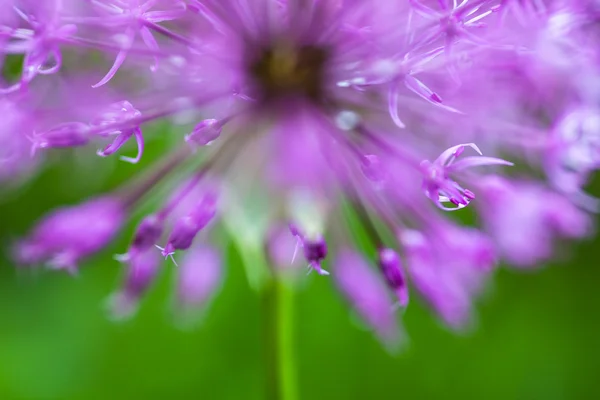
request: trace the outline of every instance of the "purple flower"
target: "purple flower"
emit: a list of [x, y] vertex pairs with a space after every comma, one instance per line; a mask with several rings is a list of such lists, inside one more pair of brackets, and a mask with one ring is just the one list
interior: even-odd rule
[[106, 105], [101, 113], [96, 113], [95, 117], [86, 122], [65, 122], [54, 126], [47, 130], [40, 133], [34, 133], [30, 139], [32, 143], [31, 155], [35, 154], [37, 149], [78, 147], [87, 145], [94, 137], [115, 137], [114, 141], [95, 153], [103, 158], [118, 151], [130, 138], [134, 137], [138, 146], [138, 152], [136, 158], [121, 156], [121, 160], [134, 164], [140, 162], [144, 148], [144, 140], [141, 129], [137, 121], [141, 119], [141, 114], [129, 101], [120, 101]]
[[114, 153], [120, 149], [130, 138], [135, 137], [138, 147], [138, 152], [135, 158], [120, 156], [121, 160], [134, 164], [140, 162], [144, 148], [144, 139], [140, 128], [134, 121], [133, 125], [130, 123], [141, 116], [141, 112], [134, 108], [130, 102], [126, 101], [122, 101], [110, 105], [96, 120], [92, 121], [91, 129], [96, 129], [98, 135], [105, 136], [116, 136], [113, 142], [97, 152], [98, 156], [105, 157]]
[[[184, 1], [172, 1], [168, 10], [152, 10], [158, 1], [154, 0], [141, 1], [137, 0], [117, 0], [105, 2], [92, 2], [98, 9], [100, 14], [98, 22], [124, 31], [114, 36], [122, 47], [108, 73], [97, 83], [92, 87], [99, 87], [109, 82], [124, 62], [133, 45], [138, 33], [144, 43], [151, 51], [158, 51], [158, 44], [151, 29], [162, 33], [169, 32], [156, 23], [178, 19], [185, 14], [186, 5]], [[158, 67], [158, 58], [151, 68], [154, 72]]]
[[292, 262], [294, 261], [298, 247], [302, 248], [304, 257], [308, 263], [309, 272], [315, 270], [320, 275], [329, 275], [329, 272], [321, 268], [321, 262], [326, 258], [328, 251], [326, 240], [321, 236], [317, 236], [312, 239], [308, 238], [301, 232], [297, 226], [290, 224], [289, 228], [291, 233], [297, 240], [296, 248], [292, 258]]
[[282, 224], [271, 226], [267, 236], [267, 253], [270, 265], [277, 276], [282, 276], [286, 278], [299, 278], [298, 273], [301, 269], [300, 267], [301, 263], [300, 258], [297, 254], [301, 245], [297, 230], [295, 230], [296, 235], [290, 235], [290, 228]]
[[[0, 178], [30, 171], [37, 150], [82, 147], [78, 153], [93, 155], [92, 145], [103, 158], [121, 151], [125, 144], [135, 139], [138, 154], [120, 159], [136, 164], [142, 157], [147, 136], [170, 134], [179, 141], [155, 150], [160, 159], [111, 194], [80, 206], [51, 213], [16, 250], [17, 259], [26, 263], [48, 263], [73, 270], [78, 261], [106, 246], [130, 212], [135, 213], [150, 195], [175, 189], [141, 221], [122, 260], [129, 271], [113, 305], [117, 313], [130, 314], [155, 278], [160, 265], [158, 245], [166, 258], [183, 251], [177, 291], [178, 306], [203, 305], [221, 280], [220, 260], [210, 245], [223, 222], [240, 251], [252, 286], [262, 288], [268, 279], [281, 279], [304, 263], [319, 275], [329, 275], [324, 266], [331, 256], [337, 260], [331, 274], [345, 296], [385, 341], [397, 336], [391, 293], [399, 306], [408, 307], [409, 286], [413, 285], [445, 323], [458, 330], [469, 323], [474, 303], [490, 274], [497, 255], [515, 266], [531, 266], [553, 258], [559, 239], [580, 239], [592, 231], [586, 211], [598, 211], [600, 202], [583, 191], [600, 164], [597, 106], [600, 95], [600, 49], [597, 28], [598, 8], [588, 1], [499, 0], [368, 0], [244, 0], [103, 0], [87, 2], [14, 0], [0, 12], [0, 59], [22, 54], [25, 65], [19, 77], [3, 83], [0, 111], [5, 116], [0, 131]], [[481, 228], [454, 225], [445, 211], [459, 211], [475, 202]], [[378, 252], [368, 261], [347, 246], [356, 237], [369, 241]], [[383, 230], [400, 233], [398, 244], [387, 243]], [[89, 62], [91, 54], [103, 57], [108, 64]], [[545, 171], [548, 185], [529, 171]], [[280, 227], [293, 220], [286, 235]], [[518, 172], [529, 177], [506, 177]], [[265, 259], [275, 265], [263, 268]]]
[[0, 88], [0, 94], [13, 92], [25, 87], [39, 74], [44, 75], [54, 74], [59, 71], [62, 65], [62, 58], [60, 50], [61, 44], [74, 36], [78, 27], [74, 24], [60, 22], [60, 8], [50, 9], [43, 7], [34, 8], [36, 12], [29, 13], [15, 6], [14, 11], [28, 27], [19, 29], [5, 29], [10, 40], [3, 46], [2, 53], [11, 54], [23, 54], [24, 58], [21, 79], [10, 87]]
[[199, 146], [205, 146], [209, 144], [220, 136], [222, 129], [222, 123], [214, 119], [208, 119], [203, 121], [196, 125], [191, 133], [185, 136], [185, 141], [194, 145]]
[[95, 253], [105, 247], [115, 236], [125, 219], [125, 210], [123, 204], [117, 198], [105, 197], [91, 200], [77, 206], [59, 209], [51, 213], [40, 221], [28, 238], [18, 244], [15, 254], [20, 263], [33, 264], [46, 263], [53, 268], [60, 269], [65, 269], [70, 272], [76, 272], [78, 261]]
[[[490, 44], [476, 34], [471, 32], [472, 28], [480, 28], [486, 26], [481, 21], [490, 15], [493, 11], [490, 7], [486, 7], [487, 0], [463, 1], [453, 1], [451, 6], [445, 1], [438, 2], [441, 10], [437, 11], [420, 2], [419, 0], [409, 0], [410, 3], [415, 13], [429, 21], [435, 22], [432, 27], [428, 27], [420, 39], [413, 45], [417, 48], [431, 45], [441, 39], [444, 43], [444, 50], [449, 58], [451, 57], [454, 44], [459, 37], [463, 41], [472, 45], [487, 45]], [[452, 65], [452, 59], [450, 58], [450, 65]]]
[[160, 249], [164, 257], [172, 256], [176, 250], [186, 250], [191, 246], [194, 239], [199, 232], [212, 220], [216, 213], [216, 203], [217, 199], [215, 193], [208, 193], [195, 205], [187, 215], [177, 219], [170, 234], [166, 246]]
[[314, 270], [320, 275], [328, 275], [329, 273], [321, 268], [321, 263], [327, 255], [327, 245], [323, 237], [319, 237], [314, 240], [303, 239], [303, 248], [304, 256], [309, 263], [309, 267]]
[[87, 125], [80, 123], [75, 122], [71, 123], [65, 123], [55, 126], [49, 130], [39, 133], [34, 133], [30, 139], [32, 144], [31, 149], [31, 155], [34, 156], [38, 149], [59, 148], [66, 148], [83, 146], [89, 143], [89, 136], [87, 132]]
[[221, 283], [223, 274], [220, 256], [217, 251], [213, 248], [205, 246], [192, 247], [182, 261], [178, 270], [176, 293], [176, 306], [183, 312], [193, 309], [203, 308], [218, 289]]
[[470, 320], [473, 300], [481, 291], [486, 279], [495, 263], [495, 256], [492, 242], [478, 231], [449, 225], [436, 227], [435, 231], [428, 232], [406, 231], [400, 235], [400, 241], [406, 253], [409, 274], [416, 288], [449, 327], [457, 329], [464, 328]]
[[393, 304], [386, 287], [379, 275], [367, 264], [359, 254], [351, 250], [343, 249], [337, 256], [335, 262], [335, 282], [342, 293], [352, 306], [360, 315], [377, 333], [385, 342], [392, 343], [398, 340], [399, 331], [395, 316]]
[[[422, 162], [421, 166], [425, 177], [423, 183], [423, 188], [427, 197], [431, 199], [438, 207], [446, 211], [450, 211], [457, 210], [466, 206], [475, 198], [475, 194], [471, 191], [462, 187], [449, 176], [452, 174], [456, 174], [464, 170], [475, 166], [490, 165], [514, 165], [511, 163], [501, 159], [481, 156], [475, 157], [466, 157], [457, 162], [456, 160], [463, 152], [467, 146], [474, 149], [477, 153], [482, 154], [478, 147], [472, 143], [454, 146], [446, 150], [432, 163], [426, 160]], [[448, 207], [443, 203], [450, 203], [455, 207]]]
[[480, 205], [484, 226], [496, 243], [499, 250], [505, 260], [516, 266], [531, 267], [551, 258], [556, 248], [557, 239], [563, 238], [572, 239], [580, 239], [591, 233], [591, 221], [584, 211], [580, 210], [562, 195], [533, 182], [511, 182], [498, 177], [490, 177], [482, 183], [482, 191], [484, 199]]
[[118, 256], [118, 259], [122, 261], [127, 261], [141, 253], [145, 252], [150, 249], [153, 249], [163, 233], [164, 227], [164, 221], [161, 216], [153, 215], [148, 215], [140, 223], [137, 228], [130, 246], [127, 253]]
[[492, 8], [492, 11], [501, 13], [503, 18], [508, 18], [508, 14], [512, 14], [517, 22], [523, 25], [527, 24], [534, 20], [539, 15], [544, 15], [546, 12], [546, 6], [543, 1], [535, 0], [500, 0], [500, 4]]
[[554, 140], [550, 147], [546, 157], [546, 170], [554, 187], [577, 200], [583, 205], [592, 208], [597, 206], [596, 202], [582, 192], [582, 187], [587, 184], [590, 176], [596, 169], [600, 168], [600, 110], [594, 108], [582, 107], [571, 111], [561, 119], [553, 130]]
[[159, 271], [160, 263], [160, 258], [158, 254], [151, 249], [133, 254], [128, 260], [123, 283], [121, 288], [116, 292], [110, 296], [108, 303], [109, 312], [114, 318], [119, 319], [126, 318], [136, 312], [139, 301], [147, 291], [155, 280]]
[[404, 307], [408, 305], [409, 298], [408, 287], [408, 283], [401, 265], [400, 259], [398, 255], [394, 250], [387, 248], [379, 250], [379, 255], [378, 264], [389, 287], [393, 290], [397, 297], [399, 306]]

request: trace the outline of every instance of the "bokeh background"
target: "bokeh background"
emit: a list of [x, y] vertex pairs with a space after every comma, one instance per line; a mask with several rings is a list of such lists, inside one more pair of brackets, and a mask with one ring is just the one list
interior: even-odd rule
[[[118, 324], [107, 318], [103, 305], [121, 277], [119, 265], [110, 256], [126, 249], [133, 223], [108, 250], [87, 262], [77, 277], [49, 271], [16, 271], [7, 254], [10, 244], [32, 226], [34, 221], [50, 209], [110, 190], [143, 172], [165, 150], [165, 139], [150, 141], [141, 166], [136, 167], [110, 159], [95, 158], [92, 151], [51, 153], [44, 167], [30, 181], [0, 190], [0, 399], [157, 399], [264, 399], [265, 372], [259, 296], [249, 288], [237, 247], [223, 239], [227, 274], [224, 285], [199, 326], [186, 330], [173, 323], [169, 308], [172, 277], [167, 269], [147, 298], [135, 318]], [[295, 350], [301, 399], [546, 399], [600, 399], [600, 267], [600, 239], [574, 244], [561, 260], [535, 271], [500, 270], [485, 297], [477, 304], [478, 320], [474, 331], [458, 335], [443, 327], [416, 296], [401, 319], [411, 340], [401, 353], [389, 354], [348, 308], [329, 278], [312, 275], [296, 294]]]

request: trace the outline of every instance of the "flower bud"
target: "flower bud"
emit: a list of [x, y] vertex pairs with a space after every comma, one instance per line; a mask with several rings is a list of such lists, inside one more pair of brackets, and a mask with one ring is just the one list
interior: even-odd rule
[[137, 228], [132, 241], [126, 254], [124, 254], [115, 256], [116, 259], [123, 262], [127, 262], [140, 253], [154, 247], [160, 238], [164, 228], [164, 221], [159, 217], [155, 215], [148, 215], [140, 223]]
[[300, 239], [295, 235], [290, 236], [290, 230], [293, 234], [292, 226], [288, 227], [278, 224], [271, 227], [267, 236], [266, 248], [269, 258], [271, 264], [275, 273], [286, 278], [295, 278], [300, 270], [301, 264], [296, 256], [300, 245]]
[[176, 296], [177, 302], [177, 307], [182, 311], [192, 308], [199, 308], [206, 304], [217, 290], [221, 283], [223, 274], [221, 260], [217, 251], [211, 247], [201, 246], [203, 247], [192, 247], [186, 254], [178, 269]]
[[131, 248], [141, 251], [145, 250], [153, 246], [159, 240], [163, 230], [163, 221], [155, 215], [149, 215], [144, 218], [139, 225], [134, 236], [131, 246]]
[[188, 143], [193, 144], [197, 146], [204, 146], [209, 144], [213, 141], [217, 139], [220, 135], [222, 131], [222, 126], [221, 122], [215, 119], [206, 119], [197, 124], [194, 128], [191, 133], [185, 136], [185, 141]]
[[327, 256], [328, 250], [326, 242], [320, 234], [313, 240], [307, 238], [297, 225], [293, 224], [289, 224], [290, 233], [298, 240], [294, 250], [292, 258], [292, 262], [294, 262], [299, 247], [302, 247], [304, 256], [309, 263], [310, 271], [315, 270], [320, 275], [330, 275], [327, 271], [322, 269], [321, 263], [325, 258]]
[[105, 197], [91, 200], [78, 206], [59, 209], [46, 216], [34, 229], [31, 235], [17, 246], [16, 253], [17, 260], [26, 264], [33, 264], [47, 262], [54, 268], [63, 269], [74, 272], [78, 261], [100, 250], [110, 242], [121, 227], [125, 216], [125, 211], [121, 202], [117, 198]]
[[303, 247], [304, 255], [306, 259], [309, 263], [309, 267], [314, 270], [320, 275], [329, 275], [329, 273], [321, 268], [321, 263], [327, 255], [328, 250], [327, 245], [323, 237], [319, 237], [315, 240], [311, 240], [303, 239]]
[[185, 250], [189, 248], [199, 231], [203, 229], [212, 219], [216, 212], [216, 195], [213, 193], [209, 193], [186, 215], [176, 221], [172, 231], [168, 239], [167, 244], [162, 251], [163, 256], [167, 257], [172, 255], [177, 250]]
[[397, 254], [394, 250], [387, 248], [380, 250], [378, 256], [379, 256], [378, 263], [388, 285], [394, 292], [398, 299], [398, 304], [402, 307], [408, 306], [409, 296], [408, 288], [407, 284], [403, 269], [402, 269], [400, 260]]
[[136, 253], [128, 260], [125, 278], [121, 289], [111, 296], [108, 303], [109, 311], [113, 317], [118, 319], [125, 318], [132, 315], [137, 309], [138, 304], [141, 298], [155, 280], [158, 273], [161, 259], [153, 249], [148, 249], [144, 251]]
[[452, 225], [440, 225], [425, 234], [417, 231], [405, 231], [401, 234], [400, 239], [406, 253], [408, 269], [411, 279], [417, 289], [446, 324], [455, 329], [461, 329], [467, 326], [470, 321], [473, 300], [479, 295], [495, 263], [493, 245], [487, 237], [477, 230], [468, 228], [463, 228]]
[[374, 183], [381, 184], [386, 180], [387, 176], [387, 172], [381, 162], [380, 158], [375, 155], [365, 155], [361, 161], [361, 169], [365, 177], [370, 181]]
[[31, 153], [32, 157], [38, 149], [55, 148], [64, 148], [84, 146], [89, 143], [89, 138], [87, 132], [88, 127], [85, 124], [76, 122], [71, 122], [58, 125], [49, 130], [39, 134], [35, 134], [30, 139], [32, 143]]
[[591, 233], [592, 222], [589, 216], [561, 194], [553, 191], [543, 185], [526, 181], [511, 181], [498, 177], [489, 177], [481, 181], [482, 201], [479, 206], [484, 228], [493, 238], [502, 257], [512, 265], [519, 267], [533, 267], [550, 258], [554, 252], [558, 241], [564, 238], [571, 239], [583, 238]]
[[359, 315], [375, 330], [382, 340], [388, 343], [394, 343], [398, 338], [398, 328], [395, 318], [393, 303], [385, 286], [378, 274], [374, 272], [358, 253], [345, 249], [336, 257], [334, 279], [339, 289]]

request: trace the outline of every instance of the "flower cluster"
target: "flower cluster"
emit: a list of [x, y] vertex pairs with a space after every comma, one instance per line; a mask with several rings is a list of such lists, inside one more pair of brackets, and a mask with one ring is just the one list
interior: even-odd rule
[[[21, 72], [0, 77], [0, 180], [27, 175], [47, 152], [65, 148], [96, 146], [89, 154], [104, 157], [125, 153], [131, 141], [137, 145], [137, 155], [120, 158], [135, 165], [144, 157], [145, 126], [157, 120], [168, 120], [182, 133], [179, 147], [167, 151], [152, 173], [114, 193], [50, 213], [13, 251], [18, 262], [75, 271], [80, 261], [108, 245], [142, 199], [181, 165], [193, 165], [191, 175], [182, 181], [168, 180], [174, 194], [139, 224], [127, 253], [116, 258], [127, 266], [124, 284], [111, 299], [112, 310], [120, 315], [129, 315], [157, 276], [163, 262], [177, 265], [177, 302], [182, 308], [202, 306], [220, 282], [221, 264], [212, 231], [223, 223], [242, 247], [264, 251], [273, 275], [298, 271], [302, 257], [310, 270], [331, 278], [349, 302], [385, 341], [399, 336], [395, 311], [408, 305], [411, 284], [448, 326], [459, 329], [469, 324], [473, 300], [483, 290], [498, 260], [519, 267], [532, 267], [551, 258], [558, 240], [583, 238], [591, 233], [589, 213], [598, 210], [598, 201], [583, 189], [600, 163], [600, 6], [591, 0], [5, 0], [0, 3], [0, 62], [22, 58]], [[353, 249], [355, 224], [358, 220], [375, 250], [372, 255]], [[477, 210], [477, 224], [467, 227], [453, 220], [467, 209]]]

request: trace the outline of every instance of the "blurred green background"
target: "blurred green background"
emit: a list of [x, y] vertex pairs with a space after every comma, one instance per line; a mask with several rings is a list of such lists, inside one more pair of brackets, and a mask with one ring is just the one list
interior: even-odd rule
[[[131, 235], [132, 224], [108, 250], [87, 262], [77, 277], [46, 271], [17, 271], [8, 259], [7, 247], [49, 209], [109, 190], [143, 170], [163, 149], [162, 142], [150, 142], [141, 167], [91, 156], [94, 152], [52, 154], [47, 167], [29, 182], [15, 189], [0, 189], [0, 235], [3, 251], [0, 255], [0, 400], [35, 398], [94, 399], [174, 398], [179, 399], [264, 399], [265, 368], [262, 348], [260, 302], [258, 295], [249, 289], [238, 251], [232, 243], [226, 245], [227, 275], [221, 293], [215, 298], [201, 326], [191, 330], [181, 330], [172, 322], [168, 310], [172, 277], [164, 274], [134, 319], [120, 323], [110, 322], [102, 308], [108, 294], [118, 285], [120, 268], [110, 255], [124, 250]], [[389, 354], [358, 321], [335, 290], [331, 278], [312, 275], [296, 295], [295, 350], [301, 399], [420, 399], [424, 398], [499, 399], [577, 399], [600, 398], [600, 339], [599, 239], [572, 246], [570, 260], [532, 272], [500, 270], [491, 289], [478, 305], [478, 324], [473, 332], [459, 335], [446, 330], [416, 297], [402, 319], [411, 342], [400, 354]]]

